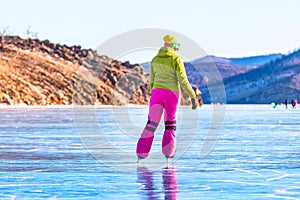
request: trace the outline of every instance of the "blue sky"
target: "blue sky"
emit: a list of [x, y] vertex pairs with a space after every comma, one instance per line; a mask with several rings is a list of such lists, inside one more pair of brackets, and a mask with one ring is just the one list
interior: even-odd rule
[[37, 32], [40, 39], [49, 39], [54, 42], [71, 45], [77, 44], [87, 48], [95, 48], [111, 37], [130, 30], [144, 28], [159, 28], [172, 30], [185, 35], [196, 42], [209, 54], [227, 57], [238, 57], [281, 52], [286, 53], [300, 47], [300, 28], [299, 24], [300, 14], [300, 1], [295, 0], [204, 0], [184, 1], [180, 0], [164, 1], [154, 0], [150, 1], [142, 0], [109, 0], [105, 1], [97, 0], [87, 0], [83, 1], [75, 0], [50, 0], [46, 1], [34, 0], [10, 0], [1, 3], [0, 22], [0, 29], [8, 25], [11, 32], [18, 35], [24, 36], [29, 25], [33, 31]]

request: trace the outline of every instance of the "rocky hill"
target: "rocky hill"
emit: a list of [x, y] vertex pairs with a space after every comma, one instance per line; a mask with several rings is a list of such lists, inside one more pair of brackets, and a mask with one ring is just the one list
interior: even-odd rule
[[150, 91], [149, 90], [148, 77], [143, 72], [143, 68], [137, 64], [132, 65], [128, 62], [123, 63], [104, 56], [100, 56], [94, 51], [90, 49], [83, 49], [79, 46], [69, 46], [51, 43], [49, 40], [42, 41], [35, 39], [22, 39], [16, 36], [0, 36], [0, 104], [18, 105], [22, 104], [31, 105], [68, 105], [74, 103], [82, 105], [91, 104], [109, 104], [120, 105], [129, 103], [140, 104], [148, 104]]

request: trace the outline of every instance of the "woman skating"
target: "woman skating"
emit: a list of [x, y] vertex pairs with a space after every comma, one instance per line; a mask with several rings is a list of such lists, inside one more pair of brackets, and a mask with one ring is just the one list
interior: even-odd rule
[[149, 108], [148, 121], [138, 141], [136, 151], [138, 158], [138, 160], [146, 158], [149, 154], [154, 137], [154, 133], [160, 121], [164, 109], [164, 115], [165, 129], [162, 141], [162, 152], [166, 158], [173, 158], [176, 152], [176, 124], [177, 114], [180, 102], [180, 85], [191, 98], [192, 104], [192, 109], [196, 109], [197, 105], [196, 100], [196, 95], [187, 78], [185, 68], [182, 60], [176, 53], [179, 49], [179, 45], [174, 35], [167, 35], [163, 38], [164, 42], [164, 47], [160, 48], [158, 53], [151, 62], [150, 69], [150, 83], [151, 95]]

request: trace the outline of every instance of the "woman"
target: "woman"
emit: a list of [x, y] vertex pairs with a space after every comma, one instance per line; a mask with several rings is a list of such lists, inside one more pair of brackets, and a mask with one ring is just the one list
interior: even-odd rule
[[164, 42], [164, 47], [160, 48], [158, 53], [151, 62], [150, 69], [150, 83], [151, 95], [149, 108], [148, 121], [137, 143], [136, 153], [138, 157], [138, 161], [147, 157], [150, 151], [154, 137], [154, 133], [160, 121], [164, 109], [164, 113], [165, 129], [162, 141], [162, 151], [166, 158], [173, 158], [176, 152], [176, 122], [177, 114], [180, 102], [180, 85], [191, 98], [192, 104], [192, 109], [196, 109], [197, 106], [196, 101], [196, 95], [187, 78], [183, 62], [182, 59], [174, 52], [179, 50], [179, 44], [176, 40], [175, 36], [171, 35], [167, 35], [163, 38]]

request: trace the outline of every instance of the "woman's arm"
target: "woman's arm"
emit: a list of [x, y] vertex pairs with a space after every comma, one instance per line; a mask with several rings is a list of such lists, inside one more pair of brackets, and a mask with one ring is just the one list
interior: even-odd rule
[[185, 91], [189, 96], [189, 97], [194, 98], [196, 97], [196, 95], [193, 89], [188, 80], [185, 69], [184, 64], [181, 58], [178, 57], [175, 61], [176, 63], [176, 73], [177, 79], [180, 84]]

